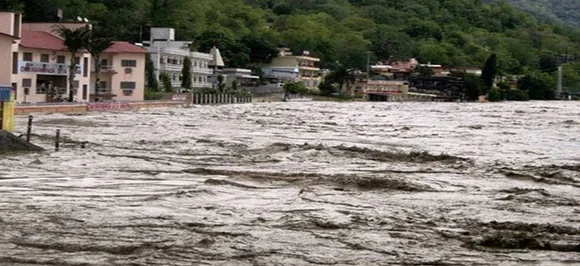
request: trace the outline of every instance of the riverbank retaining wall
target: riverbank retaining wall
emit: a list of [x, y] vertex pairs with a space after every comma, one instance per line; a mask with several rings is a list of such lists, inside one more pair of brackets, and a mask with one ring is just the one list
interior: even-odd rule
[[87, 112], [110, 111], [116, 111], [133, 110], [145, 108], [167, 107], [180, 106], [188, 103], [182, 101], [146, 101], [142, 102], [105, 102], [83, 103], [59, 103], [28, 105], [17, 105], [14, 110], [15, 115], [43, 114], [54, 113], [82, 114]]
[[251, 103], [253, 99], [252, 95], [220, 94], [175, 94], [167, 100], [152, 101], [134, 102], [102, 102], [80, 103], [69, 103], [65, 102], [53, 103], [28, 104], [18, 105], [14, 108], [14, 115], [43, 114], [54, 113], [81, 114], [89, 112], [118, 111], [124, 111], [151, 108], [165, 107], [184, 106], [192, 104], [198, 105], [219, 104]]

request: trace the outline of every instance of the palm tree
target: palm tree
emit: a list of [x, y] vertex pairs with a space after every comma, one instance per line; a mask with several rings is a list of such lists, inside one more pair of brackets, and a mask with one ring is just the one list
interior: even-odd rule
[[97, 35], [93, 31], [90, 35], [87, 43], [86, 44], [86, 48], [94, 59], [95, 69], [95, 76], [96, 80], [95, 87], [95, 98], [98, 96], [100, 84], [101, 61], [101, 57], [102, 53], [113, 45], [113, 43], [111, 39], [101, 37]]
[[54, 31], [61, 36], [64, 40], [64, 44], [67, 48], [71, 55], [69, 69], [68, 77], [69, 89], [69, 102], [72, 102], [74, 99], [74, 81], [76, 73], [77, 67], [76, 60], [75, 60], [77, 53], [87, 47], [87, 43], [89, 39], [90, 35], [90, 31], [88, 27], [82, 27], [75, 29], [71, 29], [66, 27], [62, 25], [58, 25]]
[[[338, 84], [340, 94], [342, 94], [344, 90], [350, 89], [352, 84], [356, 83], [356, 71], [353, 69], [349, 69], [341, 65], [340, 64], [337, 68], [326, 76], [325, 81], [330, 83], [330, 84], [334, 83]], [[353, 94], [352, 90], [350, 94]]]

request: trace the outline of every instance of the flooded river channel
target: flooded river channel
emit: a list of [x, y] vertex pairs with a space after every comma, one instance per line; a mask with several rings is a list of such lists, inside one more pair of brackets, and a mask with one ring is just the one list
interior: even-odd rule
[[[79, 116], [58, 114], [35, 116], [32, 141], [50, 150], [42, 154], [2, 156], [0, 162], [0, 265], [432, 265], [578, 265], [580, 261], [580, 104], [572, 102], [545, 102], [482, 104], [446, 103], [347, 103], [303, 102], [299, 103], [268, 103], [147, 110], [115, 113], [95, 113]], [[53, 135], [59, 128], [65, 140], [59, 152], [54, 152]], [[26, 117], [20, 117], [17, 127], [21, 134], [26, 129]], [[89, 142], [84, 150], [76, 142]]]

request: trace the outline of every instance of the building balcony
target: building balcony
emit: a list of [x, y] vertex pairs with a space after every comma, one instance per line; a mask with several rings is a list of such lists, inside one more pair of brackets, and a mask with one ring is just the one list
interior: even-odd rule
[[213, 74], [213, 69], [209, 68], [196, 67], [192, 67], [192, 72], [196, 74], [200, 74], [211, 75]]
[[[36, 62], [20, 61], [18, 64], [18, 74], [35, 74], [42, 75], [63, 76], [67, 76], [69, 72], [69, 65], [65, 64], [61, 64], [40, 62]], [[76, 74], [82, 74], [83, 70], [82, 65], [77, 65]]]
[[[112, 89], [110, 88], [99, 88], [98, 93], [100, 95], [111, 95], [112, 93]], [[96, 95], [97, 94], [95, 89], [94, 86], [91, 90], [90, 94], [92, 95]]]
[[162, 71], [182, 71], [183, 67], [182, 65], [172, 64], [161, 64], [159, 70]]
[[320, 71], [320, 68], [319, 68], [315, 66], [299, 66], [300, 71], [301, 70], [312, 71]]
[[[101, 66], [100, 67], [100, 73], [105, 74], [115, 74], [119, 73], [112, 67], [114, 66], [107, 66], [103, 65]], [[94, 66], [91, 67], [91, 72], [94, 73], [96, 72], [96, 67]]]

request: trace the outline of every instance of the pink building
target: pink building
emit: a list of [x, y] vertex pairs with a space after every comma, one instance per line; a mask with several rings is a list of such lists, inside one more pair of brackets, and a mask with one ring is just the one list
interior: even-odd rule
[[111, 99], [125, 101], [142, 101], [144, 98], [145, 76], [146, 50], [127, 42], [114, 42], [114, 44], [101, 55], [101, 64], [99, 77], [100, 81], [98, 94], [95, 90], [96, 78], [96, 65], [93, 59], [91, 66], [91, 99], [98, 97], [106, 100]]
[[[10, 75], [9, 84], [16, 88], [16, 101], [22, 103], [53, 102], [68, 97], [68, 73], [71, 56], [64, 45], [63, 40], [53, 32], [56, 25], [61, 25], [72, 28], [84, 27], [88, 25], [81, 23], [66, 23], [62, 24], [48, 23], [38, 23], [22, 24], [22, 18], [21, 14], [9, 12], [0, 12], [0, 32], [2, 36], [0, 42], [0, 62], [10, 62], [5, 69], [0, 69], [0, 78]], [[110, 99], [121, 100], [143, 100], [144, 82], [145, 54], [144, 50], [131, 44], [125, 43], [123, 47], [131, 46], [132, 49], [141, 49], [141, 53], [130, 52], [126, 54], [122, 51], [131, 49], [119, 49], [119, 53], [113, 53], [118, 60], [125, 58], [131, 61], [131, 67], [134, 71], [125, 74], [116, 79], [110, 79], [112, 83], [111, 88], [124, 86], [126, 92], [118, 94]], [[75, 80], [73, 84], [75, 89], [74, 94], [75, 101], [85, 102], [90, 100], [90, 93], [94, 83], [91, 78], [91, 55], [85, 51], [81, 51], [76, 56], [75, 61], [77, 65]], [[7, 37], [12, 37], [10, 48], [6, 49], [1, 48], [7, 45], [6, 41]]]

